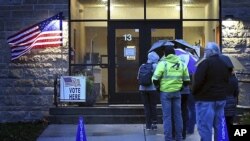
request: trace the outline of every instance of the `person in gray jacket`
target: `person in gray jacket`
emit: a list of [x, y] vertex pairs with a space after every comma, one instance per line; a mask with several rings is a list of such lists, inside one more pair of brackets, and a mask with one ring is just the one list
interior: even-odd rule
[[[142, 101], [144, 105], [144, 110], [146, 122], [146, 129], [149, 130], [156, 130], [157, 128], [157, 107], [157, 97], [158, 93], [156, 88], [153, 83], [151, 85], [147, 86], [139, 85], [139, 90], [141, 95]], [[159, 60], [159, 57], [156, 52], [151, 52], [149, 53], [148, 54], [148, 58], [147, 63], [152, 63], [153, 67], [152, 73], [155, 69]]]

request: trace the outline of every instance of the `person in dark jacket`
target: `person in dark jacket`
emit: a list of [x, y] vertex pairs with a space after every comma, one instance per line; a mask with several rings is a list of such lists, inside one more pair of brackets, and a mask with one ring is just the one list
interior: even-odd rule
[[226, 97], [228, 93], [228, 86], [230, 73], [227, 66], [219, 56], [220, 52], [219, 48], [217, 44], [213, 42], [209, 42], [205, 49], [205, 55], [204, 55], [206, 59], [199, 64], [196, 71], [194, 76], [193, 89], [193, 94], [196, 101], [196, 110], [197, 126], [200, 137], [202, 141], [212, 141], [212, 130], [214, 127], [214, 140], [216, 141], [219, 133], [219, 127], [222, 122], [224, 118], [224, 107], [226, 103]]
[[232, 72], [232, 73], [229, 79], [229, 86], [228, 91], [229, 89], [228, 95], [226, 99], [226, 105], [224, 110], [225, 114], [226, 122], [228, 132], [229, 134], [230, 128], [233, 124], [234, 118], [236, 114], [236, 110], [237, 100], [239, 93], [238, 79], [236, 77], [235, 73]]
[[[190, 94], [188, 96], [187, 103], [187, 107], [188, 111], [187, 109], [188, 112], [186, 126], [187, 126], [186, 128], [187, 134], [193, 134], [194, 132], [196, 122], [196, 118], [195, 103], [194, 97], [192, 93], [192, 89], [190, 89]], [[192, 87], [193, 75], [192, 73], [190, 76], [191, 80], [190, 87]]]

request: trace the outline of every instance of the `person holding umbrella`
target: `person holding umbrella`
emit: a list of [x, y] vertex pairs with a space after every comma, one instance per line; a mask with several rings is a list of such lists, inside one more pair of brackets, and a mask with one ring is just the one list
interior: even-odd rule
[[[183, 131], [182, 133], [183, 139], [186, 139], [186, 132], [191, 133], [193, 132], [192, 129], [195, 123], [195, 119], [193, 118], [195, 109], [195, 107], [190, 107], [191, 105], [190, 100], [192, 97], [191, 91], [190, 88], [191, 85], [187, 86], [183, 86], [182, 90], [180, 91], [181, 95], [181, 108], [183, 123]], [[196, 68], [195, 64], [198, 59], [193, 55], [189, 52], [185, 50], [178, 48], [175, 49], [175, 54], [180, 57], [181, 60], [188, 68], [190, 79], [192, 75], [193, 75], [196, 69]], [[174, 131], [174, 128], [173, 129]]]
[[190, 80], [189, 75], [189, 73], [186, 65], [181, 61], [179, 57], [175, 55], [175, 51], [173, 46], [169, 45], [165, 45], [165, 55], [159, 62], [153, 75], [152, 80], [155, 86], [159, 88], [160, 94], [160, 98], [162, 106], [163, 120], [163, 125], [164, 131], [165, 141], [172, 141], [172, 121], [171, 117], [173, 116], [175, 120], [174, 119], [175, 125], [175, 135], [176, 141], [182, 141], [183, 121], [182, 122], [181, 107], [181, 97], [180, 90], [182, 89], [183, 85], [187, 86]]
[[[179, 40], [177, 39], [175, 40], [160, 40], [154, 43], [149, 51], [155, 51], [162, 58], [164, 58], [164, 49], [169, 46], [174, 46], [175, 55], [177, 55], [183, 62], [188, 67], [189, 75], [191, 75], [195, 73], [196, 67], [195, 65], [198, 59], [194, 49], [191, 48], [193, 47], [183, 40]], [[193, 96], [190, 91], [189, 86], [185, 86], [180, 93], [181, 93], [181, 108], [183, 124], [183, 130], [182, 135], [184, 140], [186, 137], [186, 132], [188, 132], [188, 134], [192, 134], [194, 132], [195, 120], [195, 103], [193, 99]], [[174, 130], [175, 132], [174, 123], [174, 117], [172, 117], [172, 126], [173, 136], [175, 136]]]

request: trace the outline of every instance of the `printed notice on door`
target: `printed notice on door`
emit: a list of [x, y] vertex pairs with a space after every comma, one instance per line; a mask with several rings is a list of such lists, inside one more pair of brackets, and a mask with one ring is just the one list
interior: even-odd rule
[[60, 101], [65, 102], [85, 102], [86, 100], [86, 77], [84, 76], [61, 76], [60, 83]]
[[124, 57], [128, 58], [126, 59], [129, 60], [135, 60], [136, 58], [136, 47], [134, 46], [126, 46], [128, 47], [124, 47]]

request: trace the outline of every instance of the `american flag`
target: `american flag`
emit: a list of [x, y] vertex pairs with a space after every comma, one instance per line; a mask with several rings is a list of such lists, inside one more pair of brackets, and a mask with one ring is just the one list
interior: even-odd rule
[[28, 52], [33, 48], [34, 48], [57, 47], [62, 46], [62, 12], [45, 20], [25, 29], [7, 38], [8, 43], [11, 47], [11, 60], [14, 60], [18, 58]]
[[64, 78], [65, 87], [69, 87], [73, 86], [76, 87], [80, 87], [81, 86], [80, 83], [80, 79], [73, 78], [69, 77], [64, 77], [63, 80]]

